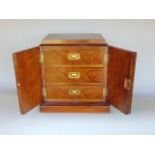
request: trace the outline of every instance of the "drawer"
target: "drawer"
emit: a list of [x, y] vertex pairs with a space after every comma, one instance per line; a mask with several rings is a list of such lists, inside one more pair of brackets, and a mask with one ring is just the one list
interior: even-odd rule
[[48, 83], [103, 83], [103, 85], [105, 80], [104, 73], [104, 68], [100, 67], [101, 68], [95, 67], [88, 68], [86, 67], [53, 67], [46, 67], [45, 70], [45, 82]]
[[77, 85], [79, 86], [73, 85], [47, 85], [46, 90], [47, 88], [47, 94], [46, 99], [50, 101], [50, 100], [59, 101], [66, 101], [70, 100], [75, 101], [75, 100], [86, 101], [104, 101], [103, 93], [103, 89], [104, 90], [102, 85], [96, 86], [88, 86]]
[[86, 65], [97, 66], [95, 65], [103, 66], [104, 64], [104, 59], [107, 51], [107, 47], [101, 46], [64, 46], [49, 46], [47, 47], [42, 47], [42, 50], [44, 54], [44, 64], [45, 66], [62, 65], [82, 65], [80, 66]]

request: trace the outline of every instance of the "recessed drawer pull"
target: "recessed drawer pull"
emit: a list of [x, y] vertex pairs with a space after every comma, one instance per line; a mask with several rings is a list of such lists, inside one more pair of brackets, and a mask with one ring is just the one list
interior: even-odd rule
[[68, 60], [79, 60], [80, 58], [80, 53], [68, 53]]
[[69, 89], [68, 93], [70, 94], [68, 95], [79, 95], [80, 94], [80, 90], [78, 89]]
[[80, 77], [80, 72], [69, 72], [68, 74], [68, 78], [71, 79], [79, 79]]

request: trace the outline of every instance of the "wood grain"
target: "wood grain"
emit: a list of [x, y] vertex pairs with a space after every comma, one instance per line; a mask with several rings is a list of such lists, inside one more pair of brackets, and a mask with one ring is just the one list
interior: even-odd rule
[[[131, 107], [132, 99], [136, 57], [136, 52], [133, 52], [116, 47], [108, 46], [104, 38], [99, 34], [51, 34], [44, 38], [40, 46], [30, 49], [14, 53], [13, 55], [17, 86], [20, 109], [21, 113], [25, 114], [37, 105], [41, 104], [40, 109], [41, 112], [109, 112], [109, 103], [125, 114], [129, 114], [131, 111]], [[77, 53], [80, 55], [80, 59], [76, 60], [69, 60], [67, 56], [72, 53]], [[79, 72], [81, 76], [77, 79], [70, 79], [68, 75], [71, 72]], [[131, 80], [131, 85], [128, 91], [124, 87], [124, 82], [125, 78]], [[80, 90], [78, 95], [73, 95], [69, 94], [69, 90]], [[42, 87], [46, 88], [47, 94], [43, 99], [42, 95]], [[39, 62], [40, 53], [42, 53], [44, 58], [41, 64]], [[106, 98], [103, 89], [108, 88], [108, 95]], [[108, 67], [106, 60], [107, 52], [109, 56], [109, 60]]]
[[56, 44], [74, 44], [78, 45], [87, 44], [104, 44], [102, 45], [106, 44], [106, 42], [104, 38], [103, 38], [101, 34], [50, 34], [43, 39], [41, 44], [51, 44], [49, 45]]
[[[104, 68], [97, 68], [90, 67], [92, 68], [70, 67], [67, 68], [63, 67], [46, 67], [45, 70], [45, 78], [46, 84], [49, 83], [89, 83], [104, 83]], [[80, 77], [77, 79], [72, 79], [68, 77], [68, 74], [71, 72], [76, 72], [80, 73]]]
[[87, 113], [91, 112], [89, 113], [94, 112], [92, 113], [97, 112], [95, 113], [102, 112], [108, 112], [110, 111], [109, 106], [40, 106], [40, 111], [43, 112], [62, 112], [60, 113], [65, 112], [81, 112], [79, 113], [83, 112], [85, 113], [89, 112]]
[[[132, 97], [133, 89], [134, 77], [136, 58], [136, 52], [133, 52], [119, 48], [113, 47], [109, 47], [109, 55], [108, 74], [108, 101], [115, 107], [122, 112], [126, 114], [129, 114], [131, 111]], [[131, 81], [131, 85], [130, 90], [126, 90], [124, 87], [124, 82], [125, 78], [129, 78]]]
[[17, 86], [18, 94], [20, 109], [21, 113], [24, 114], [26, 113], [42, 102], [42, 94], [41, 90], [42, 88], [41, 69], [39, 61], [39, 47], [34, 47], [36, 48], [29, 49], [15, 53], [13, 53], [14, 64], [16, 77], [16, 82]]
[[[63, 46], [59, 47], [60, 46], [56, 46], [50, 47], [52, 46], [49, 46], [45, 47], [41, 47], [42, 52], [43, 50], [44, 56], [44, 62], [45, 66], [49, 67], [50, 66], [85, 66], [89, 67], [89, 66], [93, 67], [94, 66], [98, 66], [103, 67], [104, 65], [104, 59], [107, 48], [105, 45], [105, 47], [91, 46], [80, 46], [68, 47]], [[68, 54], [71, 53], [77, 53], [80, 55], [80, 59], [78, 60], [68, 60]]]
[[[52, 85], [47, 85], [47, 94], [46, 99], [51, 99], [55, 100], [57, 99], [61, 99], [65, 101], [65, 99], [70, 99], [72, 101], [89, 100], [89, 101], [94, 100], [99, 100], [104, 101], [105, 99], [103, 95], [103, 87], [102, 85], [98, 86], [91, 86], [87, 85], [85, 86], [81, 85], [79, 86], [71, 85], [73, 86], [68, 85], [56, 86], [58, 85], [50, 86]], [[77, 90], [81, 92], [78, 94], [70, 94], [69, 91], [72, 90]]]

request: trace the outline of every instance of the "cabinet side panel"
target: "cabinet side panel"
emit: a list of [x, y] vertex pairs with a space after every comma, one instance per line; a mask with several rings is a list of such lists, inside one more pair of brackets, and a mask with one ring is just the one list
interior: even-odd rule
[[39, 61], [39, 47], [35, 47], [30, 49], [14, 53], [13, 52], [13, 57], [15, 70], [16, 80], [18, 95], [20, 110], [22, 114], [24, 114], [26, 113], [42, 102], [42, 86], [41, 73], [41, 69]]
[[[109, 55], [108, 74], [108, 96], [107, 100], [115, 107], [122, 112], [126, 114], [130, 113], [131, 111], [132, 98], [133, 90], [134, 77], [135, 69], [136, 56], [136, 52], [132, 52], [119, 48], [113, 47], [109, 47]], [[126, 87], [125, 80], [126, 80], [130, 81], [127, 83], [128, 89]]]

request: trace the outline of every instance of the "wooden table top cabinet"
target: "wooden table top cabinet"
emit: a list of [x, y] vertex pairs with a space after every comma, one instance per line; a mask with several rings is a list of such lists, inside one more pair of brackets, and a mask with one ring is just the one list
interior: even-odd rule
[[26, 113], [38, 105], [40, 105], [40, 111], [43, 112], [109, 112], [110, 104], [125, 114], [129, 114], [131, 111], [131, 106], [132, 98], [136, 56], [136, 52], [126, 50], [108, 45], [103, 37], [99, 34], [50, 34], [43, 39], [41, 44], [37, 47], [13, 53], [13, 57], [15, 70], [18, 95], [21, 114]]

